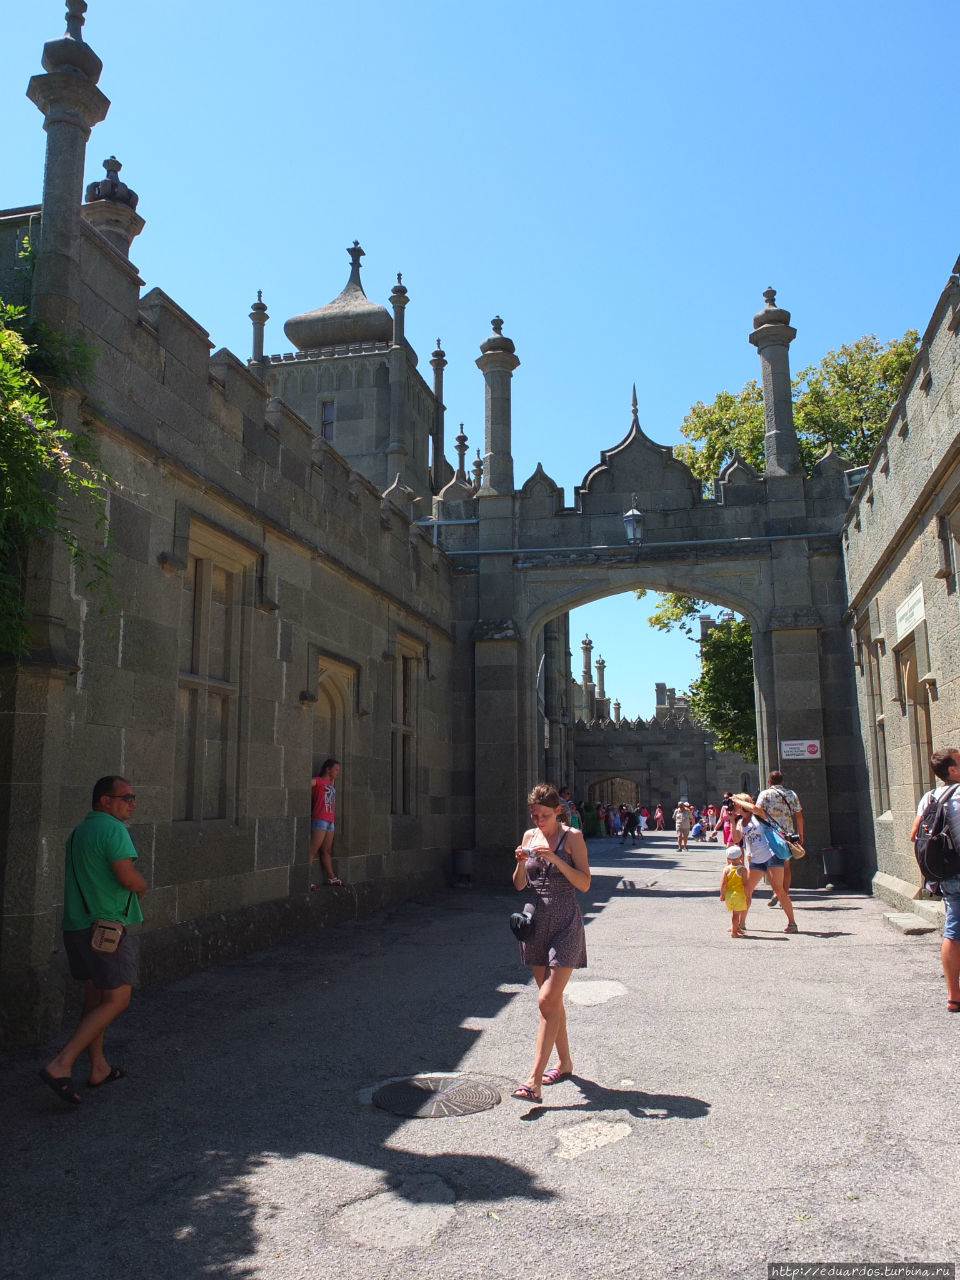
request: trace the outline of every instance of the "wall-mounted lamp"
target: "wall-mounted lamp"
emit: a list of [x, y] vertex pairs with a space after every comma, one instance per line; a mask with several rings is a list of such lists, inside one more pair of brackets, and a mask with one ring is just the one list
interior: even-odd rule
[[637, 508], [637, 496], [634, 492], [631, 499], [632, 503], [631, 509], [623, 513], [623, 520], [627, 542], [632, 545], [638, 545], [642, 542], [643, 526], [643, 515]]

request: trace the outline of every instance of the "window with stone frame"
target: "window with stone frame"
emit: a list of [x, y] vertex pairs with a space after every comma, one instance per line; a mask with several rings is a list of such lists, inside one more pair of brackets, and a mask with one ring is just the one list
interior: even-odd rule
[[[898, 700], [907, 723], [907, 732], [910, 750], [915, 802], [933, 785], [929, 762], [932, 746], [932, 735], [929, 691], [922, 668], [927, 666], [926, 656], [922, 651], [925, 645], [917, 646], [918, 628], [896, 650]], [[925, 624], [921, 623], [923, 639], [925, 643]]]
[[257, 559], [257, 552], [213, 528], [192, 520], [181, 604], [179, 638], [180, 666], [174, 780], [174, 819], [182, 821], [236, 821], [240, 682], [244, 592]]
[[393, 708], [391, 738], [391, 812], [396, 815], [412, 815], [416, 813], [417, 801], [417, 772], [420, 668], [423, 650], [423, 645], [409, 637], [398, 635], [393, 670]]
[[880, 814], [890, 810], [890, 795], [882, 683], [881, 652], [882, 638], [872, 636], [870, 619], [866, 618], [857, 628], [856, 639], [861, 677], [863, 681], [864, 700], [870, 737], [872, 795], [875, 813]]
[[320, 424], [320, 434], [323, 439], [328, 442], [332, 442], [334, 434], [335, 408], [334, 401], [328, 400], [321, 401]]

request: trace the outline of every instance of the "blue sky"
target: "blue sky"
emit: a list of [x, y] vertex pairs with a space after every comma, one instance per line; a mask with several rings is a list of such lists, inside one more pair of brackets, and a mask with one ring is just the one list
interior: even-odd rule
[[[956, 0], [920, 0], [908, 9], [885, 0], [770, 5], [694, 0], [682, 5], [522, 0], [512, 8], [370, 1], [363, 6], [280, 0], [267, 7], [248, 0], [167, 0], [163, 5], [91, 0], [84, 35], [105, 63], [100, 85], [113, 104], [88, 148], [87, 181], [102, 176], [101, 159], [116, 153], [148, 223], [131, 254], [149, 288], [159, 284], [210, 331], [214, 345], [250, 354], [249, 309], [259, 287], [270, 310], [266, 349], [284, 351], [283, 320], [332, 299], [348, 278], [347, 244], [362, 241], [367, 295], [384, 303], [399, 270], [410, 293], [406, 330], [425, 371], [438, 335], [447, 354], [448, 455], [461, 420], [474, 448], [482, 442], [483, 383], [473, 362], [497, 312], [522, 361], [514, 377], [513, 446], [518, 486], [542, 462], [570, 500], [585, 473], [627, 430], [635, 381], [643, 430], [660, 443], [673, 444], [688, 406], [757, 375], [759, 362], [746, 334], [769, 284], [799, 330], [791, 354], [794, 372], [868, 331], [885, 341], [924, 324], [960, 250], [955, 216], [960, 179], [949, 148], [957, 94], [949, 57], [960, 33]], [[695, 647], [682, 638], [662, 637], [642, 625], [649, 610], [628, 595], [578, 610], [573, 621], [574, 672], [584, 629], [607, 660], [607, 685], [630, 715], [651, 715], [655, 680], [684, 687], [695, 674]], [[5, 126], [4, 207], [39, 200], [43, 161], [42, 118], [23, 93], [46, 41], [64, 30], [61, 0], [32, 0], [4, 11], [1, 98]]]

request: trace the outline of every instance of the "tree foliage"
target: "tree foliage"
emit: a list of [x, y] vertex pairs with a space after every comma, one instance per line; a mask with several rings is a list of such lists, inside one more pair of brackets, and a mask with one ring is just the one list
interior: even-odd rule
[[[867, 335], [826, 354], [818, 364], [802, 370], [793, 380], [794, 419], [804, 472], [808, 473], [830, 445], [853, 466], [868, 464], [918, 348], [918, 331], [910, 329], [902, 337], [881, 345], [874, 335]], [[749, 380], [738, 394], [722, 390], [710, 404], [693, 404], [680, 429], [687, 442], [674, 450], [700, 479], [711, 482], [736, 451], [758, 471], [764, 470], [764, 422], [762, 389], [756, 380]]]
[[[918, 331], [909, 329], [902, 337], [881, 345], [873, 334], [829, 352], [818, 364], [802, 370], [792, 382], [795, 424], [803, 469], [808, 474], [830, 445], [853, 466], [869, 463], [917, 350]], [[701, 648], [702, 675], [691, 687], [691, 703], [697, 715], [716, 735], [718, 745], [756, 759], [752, 660], [749, 625], [745, 622], [721, 622], [709, 635]], [[760, 473], [764, 467], [764, 420], [762, 390], [757, 380], [749, 380], [738, 393], [721, 391], [710, 404], [693, 404], [681, 427], [686, 443], [673, 450], [702, 481], [711, 482], [736, 452]], [[692, 639], [696, 617], [711, 607], [709, 602], [671, 592], [660, 593], [648, 623], [667, 633], [675, 628]], [[721, 697], [732, 699], [725, 707]]]
[[701, 643], [702, 668], [700, 677], [691, 684], [689, 695], [692, 714], [714, 735], [718, 749], [737, 752], [751, 760], [757, 760], [757, 748], [751, 630], [747, 621], [726, 618], [711, 629]]
[[[665, 632], [669, 632], [676, 628], [689, 638], [694, 638], [693, 624], [700, 614], [710, 608], [710, 603], [677, 593], [665, 592], [658, 595], [658, 602], [653, 612], [647, 619], [649, 624]], [[641, 590], [636, 592], [638, 598], [642, 598], [645, 592]]]
[[78, 340], [67, 338], [41, 326], [26, 327], [23, 310], [0, 302], [0, 651], [22, 658], [29, 645], [29, 629], [22, 598], [22, 571], [30, 544], [52, 535], [64, 541], [81, 571], [90, 570], [92, 582], [102, 579], [107, 570], [104, 555], [87, 550], [67, 512], [67, 503], [80, 497], [102, 519], [105, 498], [104, 477], [95, 460], [87, 436], [69, 431], [59, 426], [41, 377], [64, 382], [86, 370], [91, 354]]

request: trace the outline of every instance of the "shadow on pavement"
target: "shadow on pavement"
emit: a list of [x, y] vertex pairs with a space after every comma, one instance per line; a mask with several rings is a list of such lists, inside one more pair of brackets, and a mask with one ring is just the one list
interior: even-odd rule
[[545, 1112], [574, 1111], [587, 1113], [597, 1111], [604, 1112], [624, 1110], [641, 1119], [662, 1120], [674, 1118], [687, 1119], [700, 1119], [709, 1114], [711, 1104], [699, 1098], [683, 1095], [655, 1094], [628, 1088], [606, 1088], [587, 1078], [575, 1075], [570, 1080], [580, 1091], [583, 1101], [571, 1103], [553, 1102], [547, 1095], [564, 1087], [555, 1085], [545, 1088], [543, 1104], [533, 1106], [524, 1119], [535, 1119]]

